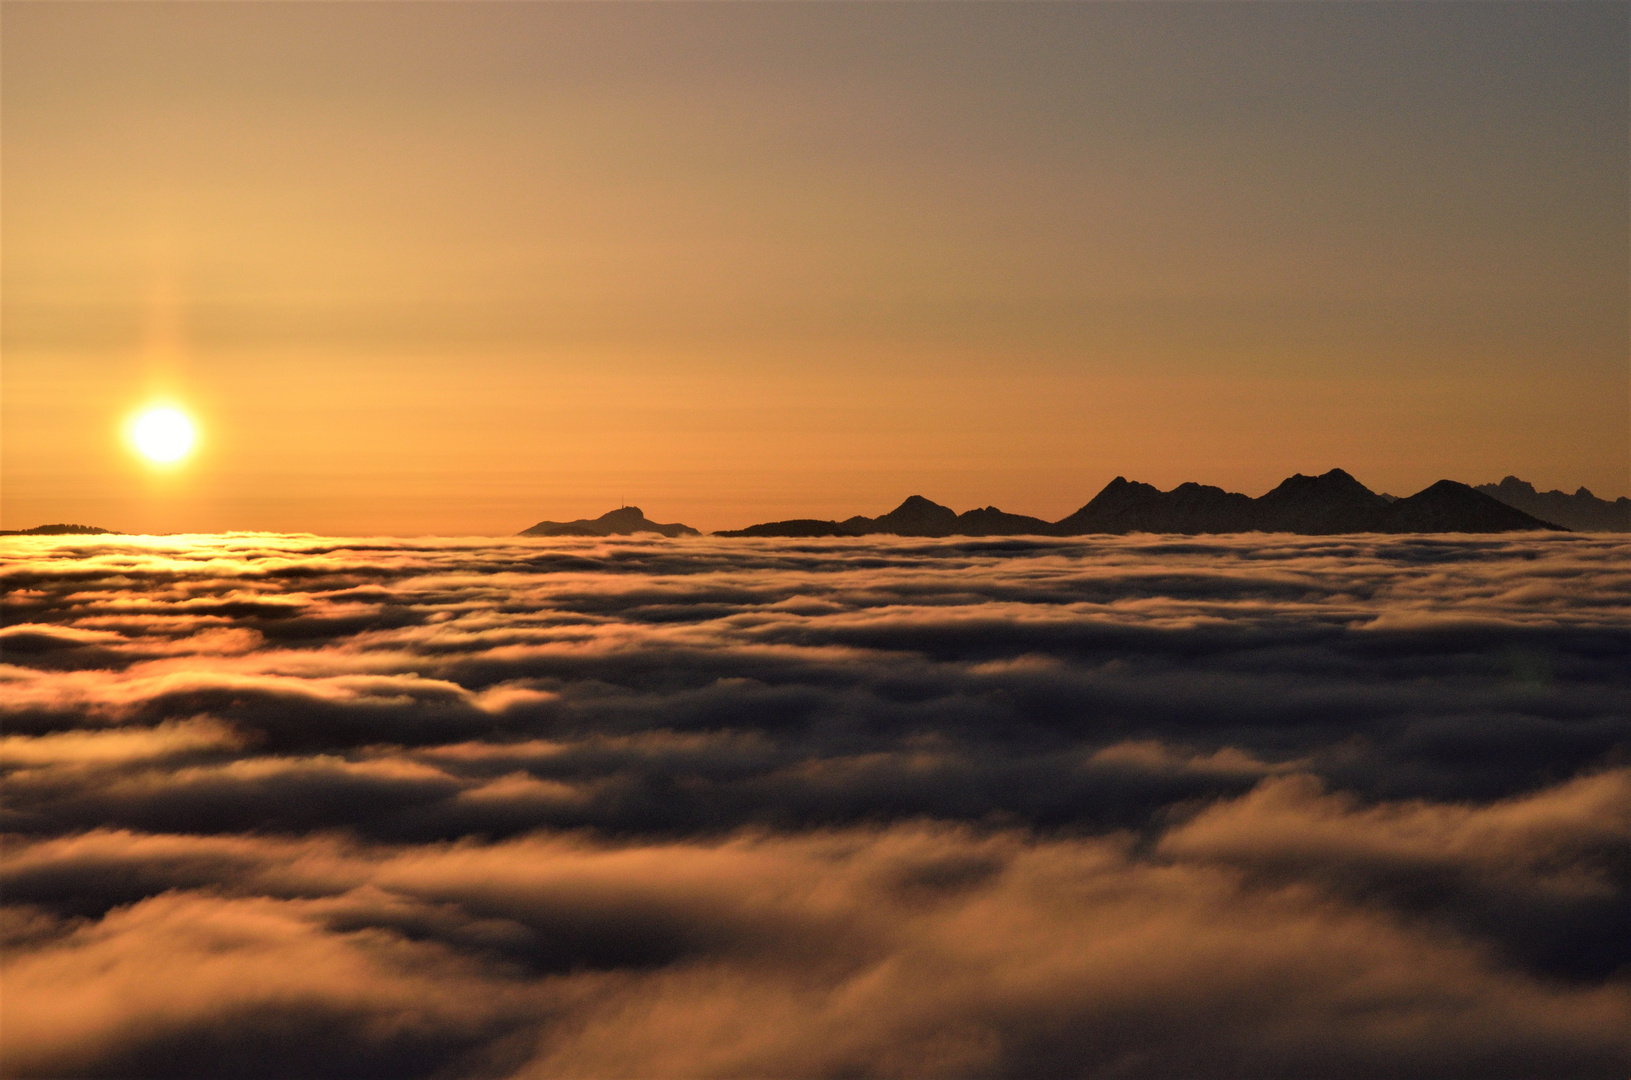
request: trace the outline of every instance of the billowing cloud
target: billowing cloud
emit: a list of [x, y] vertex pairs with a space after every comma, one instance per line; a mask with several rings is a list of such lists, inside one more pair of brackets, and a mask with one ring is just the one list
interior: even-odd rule
[[1631, 1059], [1631, 545], [1603, 537], [1285, 537], [750, 541], [711, 540], [387, 541], [248, 535], [10, 541], [3, 650], [5, 967], [0, 1062], [7, 1075], [217, 1075], [226, 1070], [320, 1076], [1019, 1076], [1624, 1076]]

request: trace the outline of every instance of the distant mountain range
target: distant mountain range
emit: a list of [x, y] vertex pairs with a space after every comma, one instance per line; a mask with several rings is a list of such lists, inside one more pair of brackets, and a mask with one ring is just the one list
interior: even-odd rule
[[1390, 499], [1371, 491], [1340, 468], [1318, 476], [1295, 475], [1258, 499], [1191, 482], [1166, 491], [1118, 477], [1081, 509], [1055, 523], [987, 507], [960, 514], [920, 496], [912, 496], [894, 510], [877, 518], [854, 517], [841, 521], [802, 519], [767, 523], [714, 534], [721, 536], [766, 537], [855, 536], [877, 534], [930, 537], [1034, 534], [1060, 536], [1100, 533], [1159, 532], [1190, 534], [1256, 531], [1317, 535], [1359, 532], [1403, 533], [1444, 532], [1567, 531], [1565, 527], [1533, 515], [1467, 485], [1444, 479], [1407, 498]]
[[1580, 487], [1571, 496], [1559, 490], [1539, 492], [1529, 483], [1509, 474], [1498, 484], [1477, 485], [1477, 490], [1541, 520], [1577, 531], [1598, 531], [1631, 532], [1631, 498], [1621, 497], [1612, 502], [1598, 498], [1585, 487]]
[[581, 519], [569, 522], [542, 521], [518, 534], [522, 536], [595, 536], [628, 535], [639, 533], [657, 533], [667, 537], [686, 535], [699, 535], [699, 531], [683, 524], [662, 524], [647, 520], [639, 508], [630, 506], [609, 512], [595, 519]]
[[[1097, 533], [1162, 532], [1187, 534], [1259, 531], [1319, 535], [1345, 533], [1505, 532], [1530, 530], [1631, 532], [1631, 498], [1599, 499], [1583, 486], [1570, 495], [1558, 490], [1542, 492], [1515, 476], [1475, 487], [1444, 479], [1405, 499], [1376, 493], [1339, 468], [1318, 476], [1294, 475], [1260, 498], [1190, 482], [1164, 492], [1150, 485], [1117, 477], [1086, 505], [1057, 522], [1001, 511], [993, 505], [960, 513], [915, 494], [879, 518], [856, 516], [844, 520], [798, 519], [766, 523], [713, 534], [726, 537], [812, 537], [887, 534], [916, 537], [1025, 535], [1070, 536]], [[564, 522], [542, 521], [517, 534], [523, 536], [701, 535], [685, 524], [651, 522], [637, 506], [615, 509], [597, 518]], [[112, 535], [115, 530], [60, 522], [24, 530], [0, 530], [0, 535]]]

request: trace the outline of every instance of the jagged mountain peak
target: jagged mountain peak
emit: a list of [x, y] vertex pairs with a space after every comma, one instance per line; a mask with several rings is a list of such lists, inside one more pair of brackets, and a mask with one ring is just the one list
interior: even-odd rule
[[767, 523], [721, 534], [744, 536], [860, 536], [879, 533], [919, 537], [1021, 535], [1073, 536], [1096, 533], [1185, 533], [1287, 532], [1310, 535], [1377, 532], [1491, 532], [1544, 529], [1552, 526], [1459, 482], [1443, 480], [1404, 500], [1378, 495], [1343, 469], [1335, 468], [1316, 476], [1295, 474], [1258, 499], [1189, 480], [1165, 492], [1149, 484], [1117, 476], [1082, 508], [1056, 523], [1004, 512], [990, 505], [959, 514], [918, 494], [909, 497], [893, 510], [875, 519], [857, 515], [841, 522], [800, 519]]
[[1548, 523], [1579, 531], [1631, 532], [1631, 501], [1623, 497], [1611, 502], [1597, 497], [1585, 486], [1578, 487], [1571, 495], [1556, 489], [1541, 492], [1532, 484], [1509, 474], [1498, 484], [1477, 485], [1476, 490], [1490, 496], [1508, 506]]

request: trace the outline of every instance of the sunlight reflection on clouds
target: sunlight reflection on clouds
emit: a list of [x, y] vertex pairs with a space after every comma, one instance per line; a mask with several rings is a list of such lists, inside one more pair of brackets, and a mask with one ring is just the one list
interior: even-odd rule
[[273, 1070], [315, 1076], [769, 1075], [1424, 1076], [1617, 1075], [1631, 1063], [1631, 709], [1631, 544], [1602, 537], [1143, 537], [918, 541], [379, 540], [239, 534], [214, 537], [7, 539], [4, 686], [5, 1071], [12, 1075], [207, 1075], [276, 1045]]

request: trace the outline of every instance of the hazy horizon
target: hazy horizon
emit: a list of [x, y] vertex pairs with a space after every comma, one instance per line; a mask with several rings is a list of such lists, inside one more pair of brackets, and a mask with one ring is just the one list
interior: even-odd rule
[[[472, 532], [425, 532], [417, 533], [357, 532], [345, 534], [324, 534], [302, 529], [263, 530], [245, 529], [225, 529], [143, 533], [117, 529], [104, 523], [85, 521], [40, 523], [41, 525], [52, 524], [69, 524], [110, 529], [113, 534], [166, 536], [175, 535], [209, 535], [239, 533], [246, 534], [265, 533], [271, 535], [307, 535], [333, 537], [353, 536], [358, 537], [377, 536], [381, 537], [412, 538], [417, 537], [432, 538], [488, 537], [499, 539], [516, 537], [525, 530], [541, 522], [553, 521], [559, 523], [581, 520], [594, 520], [620, 507], [611, 507], [605, 510], [577, 515], [546, 516], [509, 532], [482, 533]], [[886, 507], [876, 507], [859, 510], [855, 513], [864, 516], [874, 516], [896, 508], [906, 501], [915, 498], [926, 498], [940, 505], [947, 505], [920, 492], [913, 492]], [[647, 519], [665, 524], [680, 524], [695, 527], [689, 522], [667, 522], [661, 513], [648, 512], [647, 508], [631, 502], [620, 505], [640, 510]], [[970, 506], [961, 508], [952, 505], [953, 510], [975, 510], [992, 506], [1010, 513], [1024, 513], [996, 503], [976, 503]], [[703, 535], [709, 535], [720, 531], [741, 528], [757, 522], [697, 529]], [[813, 517], [809, 514], [795, 513], [786, 518], [776, 520], [794, 520]], [[1415, 492], [1400, 493], [1378, 492], [1392, 498], [1407, 497]], [[841, 521], [856, 515], [840, 513], [830, 520]], [[1219, 532], [1207, 532], [1202, 535], [1230, 535], [1230, 529]], [[1118, 478], [1137, 482], [1137, 478]], [[868, 509], [873, 510], [878, 514], [868, 514]], [[1564, 494], [1574, 494], [1570, 491]]]
[[[3, 9], [3, 480], [0, 517], [8, 528], [84, 518], [136, 528], [505, 533], [544, 516], [592, 516], [625, 500], [706, 529], [801, 515], [844, 516], [918, 493], [1057, 519], [1119, 474], [1167, 488], [1189, 479], [1258, 494], [1289, 474], [1343, 467], [1377, 490], [1412, 492], [1442, 477], [1631, 495], [1628, 30], [1616, 3], [1007, 5], [57, 4], [7, 2]], [[119, 432], [133, 411], [162, 398], [186, 408], [201, 437], [185, 462], [160, 470], [134, 457]]]

